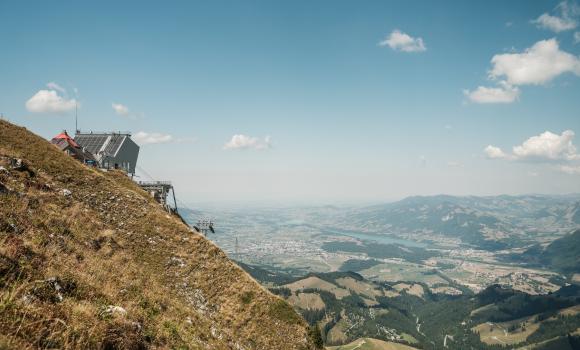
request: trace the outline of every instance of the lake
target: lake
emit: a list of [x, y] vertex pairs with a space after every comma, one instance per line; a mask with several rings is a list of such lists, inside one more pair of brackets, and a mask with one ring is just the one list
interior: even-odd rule
[[328, 229], [324, 229], [322, 233], [329, 234], [347, 236], [359, 239], [365, 241], [373, 241], [378, 243], [387, 244], [397, 244], [412, 247], [419, 247], [424, 248], [428, 246], [428, 243], [420, 242], [413, 241], [395, 237], [391, 235], [385, 234], [372, 234], [359, 232], [334, 230]]

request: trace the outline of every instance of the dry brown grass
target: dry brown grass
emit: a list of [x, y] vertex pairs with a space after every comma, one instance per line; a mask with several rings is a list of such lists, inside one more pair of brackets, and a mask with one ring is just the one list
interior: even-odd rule
[[417, 349], [406, 345], [390, 342], [369, 338], [361, 338], [346, 345], [327, 347], [328, 350], [412, 350]]
[[[9, 190], [0, 194], [0, 348], [129, 349], [159, 348], [194, 349], [314, 349], [305, 323], [285, 302], [269, 293], [229, 259], [219, 248], [204, 238], [194, 233], [177, 218], [168, 215], [148, 195], [121, 173], [100, 171], [88, 168], [61, 153], [46, 141], [19, 127], [0, 120], [0, 164], [9, 170], [0, 172], [0, 183]], [[32, 171], [24, 172], [9, 169], [9, 158], [22, 158]], [[63, 195], [64, 188], [72, 192], [70, 196]]]
[[322, 310], [325, 308], [325, 304], [319, 294], [315, 293], [303, 293], [299, 292], [296, 294], [293, 293], [288, 299], [288, 302], [292, 305], [299, 308], [306, 310]]
[[307, 289], [318, 289], [327, 291], [334, 294], [337, 299], [341, 299], [346, 296], [350, 295], [350, 292], [347, 290], [329, 282], [323, 280], [315, 276], [311, 276], [292, 283], [284, 285], [284, 287], [289, 288], [293, 292], [300, 290]]

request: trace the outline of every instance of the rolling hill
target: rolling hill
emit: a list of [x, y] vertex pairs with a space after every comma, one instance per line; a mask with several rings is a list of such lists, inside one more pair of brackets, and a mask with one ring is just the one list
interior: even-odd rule
[[[367, 348], [372, 349], [392, 348], [453, 349], [501, 349], [505, 344], [512, 348], [533, 349], [550, 349], [560, 345], [562, 349], [574, 349], [574, 344], [580, 340], [580, 286], [568, 285], [551, 294], [534, 295], [493, 284], [477, 294], [448, 295], [437, 293], [424, 284], [403, 281], [383, 282], [372, 282], [353, 272], [333, 272], [329, 273], [313, 273], [284, 282], [270, 290], [286, 298], [308, 322], [319, 326], [326, 345], [331, 349]], [[267, 273], [269, 282], [276, 272]]]
[[316, 349], [309, 326], [285, 301], [270, 293], [228, 258], [217, 246], [192, 231], [176, 217], [169, 214], [125, 175], [116, 171], [103, 172], [83, 165], [57, 150], [53, 145], [22, 128], [0, 120], [0, 349], [60, 348], [144, 349], [148, 348], [213, 349]]

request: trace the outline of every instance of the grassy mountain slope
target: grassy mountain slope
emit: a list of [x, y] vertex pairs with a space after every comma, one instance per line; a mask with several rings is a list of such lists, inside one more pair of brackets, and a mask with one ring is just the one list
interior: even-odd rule
[[[121, 173], [90, 169], [63, 154], [46, 141], [21, 128], [0, 120], [0, 179], [0, 348], [95, 348], [118, 349], [169, 348], [214, 349], [314, 349], [308, 334], [308, 326], [287, 303], [267, 291], [228, 258], [218, 247], [199, 235], [195, 234], [177, 218], [169, 215], [142, 190]], [[9, 164], [12, 158], [23, 159], [25, 167], [13, 170]]]
[[576, 231], [557, 240], [548, 245], [542, 254], [542, 259], [545, 264], [565, 273], [580, 273], [580, 230], [576, 230]]

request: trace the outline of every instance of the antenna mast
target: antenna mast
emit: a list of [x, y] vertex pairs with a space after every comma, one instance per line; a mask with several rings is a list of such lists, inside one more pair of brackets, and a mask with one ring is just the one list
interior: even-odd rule
[[239, 250], [238, 237], [236, 237], [235, 240], [235, 258], [239, 260], [240, 258], [239, 254]]
[[78, 127], [78, 104], [75, 98], [75, 135], [79, 132]]

